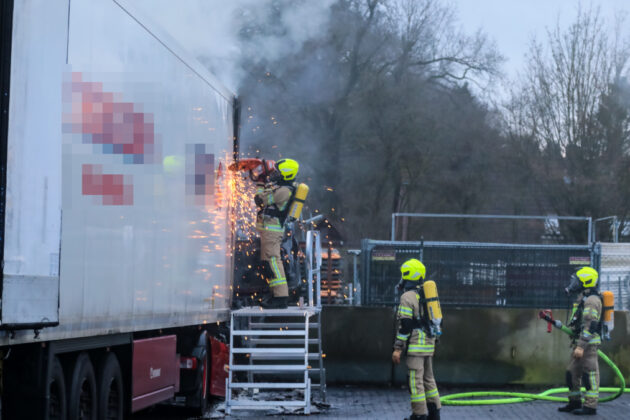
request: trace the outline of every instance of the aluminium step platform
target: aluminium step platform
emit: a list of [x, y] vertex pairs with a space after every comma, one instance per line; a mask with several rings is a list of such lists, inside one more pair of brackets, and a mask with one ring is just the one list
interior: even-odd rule
[[[309, 306], [291, 306], [285, 309], [263, 309], [259, 307], [249, 307], [233, 310], [231, 314], [229, 370], [226, 382], [226, 415], [237, 409], [250, 410], [264, 410], [284, 408], [303, 408], [306, 415], [311, 412], [311, 387], [319, 388], [321, 399], [325, 401], [325, 370], [323, 366], [323, 354], [321, 346], [321, 308]], [[282, 399], [262, 400], [260, 391], [264, 390], [268, 396], [279, 390], [293, 391], [297, 389], [303, 398], [290, 400]], [[311, 384], [313, 374], [319, 377], [318, 383]], [[234, 398], [234, 391], [238, 391], [238, 397]], [[246, 376], [246, 381], [238, 381]]]

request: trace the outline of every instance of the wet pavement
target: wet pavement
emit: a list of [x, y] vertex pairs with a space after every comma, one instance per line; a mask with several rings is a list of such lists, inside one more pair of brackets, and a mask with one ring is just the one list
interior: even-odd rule
[[[403, 388], [377, 388], [339, 386], [328, 388], [327, 404], [317, 404], [313, 406], [313, 412], [309, 417], [319, 420], [349, 419], [400, 420], [410, 415], [408, 392]], [[441, 411], [441, 419], [530, 419], [534, 420], [551, 419], [570, 419], [578, 417], [568, 413], [561, 413], [556, 410], [562, 403], [536, 401], [523, 403], [487, 406], [444, 406]], [[274, 418], [290, 420], [305, 419], [305, 415], [291, 412], [253, 411], [233, 411], [231, 416], [224, 416], [223, 403], [218, 402], [206, 414], [203, 418], [249, 419], [265, 419]], [[626, 393], [612, 402], [603, 403], [599, 406], [597, 415], [586, 417], [594, 419], [626, 420], [630, 418], [630, 393]], [[159, 407], [149, 411], [136, 414], [132, 419], [179, 420], [201, 418], [192, 416], [183, 410], [171, 407]], [[473, 390], [457, 388], [459, 389], [441, 389], [442, 395]], [[526, 390], [518, 388], [519, 392], [539, 392], [542, 390]]]

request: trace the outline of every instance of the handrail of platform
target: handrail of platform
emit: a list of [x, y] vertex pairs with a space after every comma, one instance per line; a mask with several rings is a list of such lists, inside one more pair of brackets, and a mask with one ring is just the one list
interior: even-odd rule
[[[306, 246], [305, 248], [307, 267], [308, 297], [308, 305], [321, 308], [321, 276], [322, 254], [321, 239], [320, 232], [315, 230], [308, 230], [306, 234]], [[315, 291], [316, 297], [313, 296], [313, 287], [315, 287]]]

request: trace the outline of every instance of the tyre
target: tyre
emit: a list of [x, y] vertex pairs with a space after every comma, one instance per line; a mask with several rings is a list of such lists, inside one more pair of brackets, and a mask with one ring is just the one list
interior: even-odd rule
[[68, 418], [72, 420], [97, 420], [97, 390], [94, 369], [87, 353], [80, 353], [75, 362], [71, 378], [71, 383], [68, 404]]
[[198, 391], [198, 396], [199, 406], [195, 409], [196, 413], [200, 416], [204, 416], [207, 409], [208, 393], [209, 373], [209, 369], [208, 356], [210, 352], [206, 351], [203, 358], [202, 362], [201, 383], [200, 389]]
[[54, 357], [52, 360], [52, 365], [49, 371], [49, 375], [47, 379], [47, 390], [48, 394], [47, 403], [47, 420], [65, 420], [67, 417], [67, 398], [65, 380], [62, 366], [58, 358]]
[[101, 361], [98, 371], [98, 382], [97, 386], [98, 394], [98, 420], [122, 420], [124, 415], [124, 394], [122, 374], [120, 365], [115, 354], [110, 351]]
[[199, 365], [195, 382], [196, 387], [192, 394], [186, 398], [187, 406], [191, 408], [196, 416], [203, 416], [207, 410], [207, 406], [209, 387], [209, 371], [210, 365], [209, 360], [210, 354], [209, 343], [206, 332], [203, 332], [199, 337], [197, 346], [193, 350], [192, 355], [198, 359]]

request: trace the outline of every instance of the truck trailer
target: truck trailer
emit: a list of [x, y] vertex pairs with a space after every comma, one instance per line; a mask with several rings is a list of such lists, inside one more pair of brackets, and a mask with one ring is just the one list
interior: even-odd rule
[[0, 84], [0, 248], [2, 264], [0, 315], [1, 419], [117, 419], [162, 401], [176, 401], [203, 412], [210, 394], [225, 395], [227, 348], [221, 339], [230, 313], [233, 273], [232, 182], [227, 168], [237, 156], [238, 104], [235, 96], [159, 27], [125, 0], [2, 0], [1, 7]]

